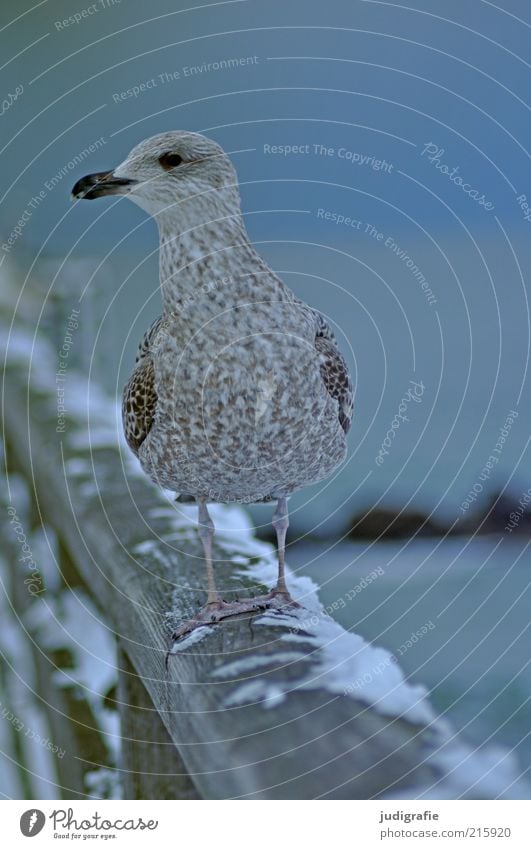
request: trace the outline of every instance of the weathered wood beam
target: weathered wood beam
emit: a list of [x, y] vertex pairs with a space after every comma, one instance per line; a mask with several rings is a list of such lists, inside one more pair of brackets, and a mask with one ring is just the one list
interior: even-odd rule
[[118, 657], [119, 682], [118, 691], [118, 705], [121, 717], [121, 769], [124, 799], [196, 799], [201, 798], [187, 772], [181, 757], [172, 740], [140, 677], [136, 673], [126, 653], [120, 649]]

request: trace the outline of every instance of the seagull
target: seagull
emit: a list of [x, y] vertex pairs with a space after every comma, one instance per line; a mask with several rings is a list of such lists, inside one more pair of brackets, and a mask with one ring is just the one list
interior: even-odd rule
[[[114, 195], [127, 196], [157, 221], [159, 235], [159, 271], [162, 312], [141, 339], [134, 369], [123, 391], [123, 423], [126, 441], [149, 477], [160, 486], [176, 493], [176, 501], [197, 503], [199, 532], [206, 562], [207, 596], [205, 605], [172, 634], [174, 642], [202, 625], [218, 623], [230, 616], [264, 610], [298, 606], [289, 593], [285, 576], [285, 542], [289, 523], [287, 499], [293, 492], [328, 477], [345, 459], [353, 409], [353, 391], [349, 371], [330, 326], [322, 314], [296, 297], [252, 246], [243, 221], [237, 175], [230, 158], [216, 142], [196, 132], [171, 131], [141, 141], [114, 170], [84, 176], [73, 186], [72, 197], [87, 200]], [[208, 510], [208, 503], [264, 503], [277, 502], [272, 522], [277, 537], [278, 575], [276, 586], [268, 594], [225, 601], [216, 586], [213, 559], [214, 526]]]

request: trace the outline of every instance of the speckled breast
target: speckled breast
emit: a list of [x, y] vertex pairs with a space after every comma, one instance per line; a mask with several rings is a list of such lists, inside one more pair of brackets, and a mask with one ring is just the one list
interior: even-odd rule
[[158, 334], [153, 353], [157, 399], [155, 422], [138, 455], [145, 470], [158, 484], [181, 494], [206, 496], [213, 501], [259, 501], [281, 496], [327, 476], [345, 456], [345, 437], [338, 420], [337, 403], [327, 394], [320, 374], [313, 323], [307, 310], [291, 302], [248, 302], [212, 299], [190, 305], [165, 323], [164, 331]]

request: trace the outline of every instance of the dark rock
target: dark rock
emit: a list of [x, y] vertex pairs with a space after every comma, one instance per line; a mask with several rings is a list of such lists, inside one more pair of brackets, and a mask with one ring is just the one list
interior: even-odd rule
[[416, 534], [420, 536], [439, 536], [445, 533], [445, 529], [419, 511], [402, 511], [389, 508], [373, 508], [355, 516], [351, 523], [350, 538], [359, 539], [394, 539], [410, 537]]

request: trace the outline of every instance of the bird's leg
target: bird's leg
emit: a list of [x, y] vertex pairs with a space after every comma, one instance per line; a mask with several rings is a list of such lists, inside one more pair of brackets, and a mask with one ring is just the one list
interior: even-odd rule
[[220, 601], [219, 594], [216, 587], [212, 553], [212, 545], [215, 528], [207, 507], [205, 499], [198, 499], [198, 510], [199, 536], [202, 542], [205, 556], [207, 576], [207, 605], [217, 606]]
[[[198, 512], [199, 534], [203, 545], [207, 574], [207, 599], [205, 604], [191, 619], [186, 621], [171, 635], [174, 642], [181, 637], [202, 626], [215, 624], [227, 618], [247, 613], [257, 613], [275, 605], [275, 600], [272, 595], [241, 599], [228, 602], [223, 600], [220, 596], [216, 586], [213, 562], [213, 547], [214, 525], [208, 511], [205, 499], [197, 498]], [[166, 663], [172, 652], [170, 651], [166, 658]], [[280, 595], [284, 600], [284, 592]]]
[[277, 536], [278, 572], [277, 584], [273, 592], [278, 593], [287, 594], [288, 592], [285, 580], [285, 544], [286, 536], [289, 525], [289, 519], [286, 498], [279, 498], [275, 512], [272, 519], [272, 524]]
[[286, 535], [289, 525], [289, 517], [288, 513], [287, 498], [278, 498], [277, 507], [273, 516], [272, 523], [276, 533], [277, 539], [278, 567], [278, 571], [277, 584], [270, 594], [271, 597], [282, 599], [286, 603], [293, 606], [300, 606], [292, 598], [288, 590], [285, 579], [285, 545]]
[[[207, 602], [190, 620], [186, 621], [173, 633], [172, 638], [174, 642], [183, 636], [202, 626], [215, 624], [227, 618], [247, 613], [255, 613], [268, 609], [282, 610], [286, 607], [300, 607], [298, 603], [292, 599], [285, 582], [285, 541], [289, 522], [286, 498], [279, 498], [272, 522], [277, 535], [278, 563], [278, 574], [276, 586], [268, 594], [229, 602], [222, 600], [216, 586], [213, 562], [213, 547], [214, 525], [207, 509], [206, 500], [197, 498], [198, 510], [199, 534], [203, 545], [207, 574]], [[172, 654], [170, 650], [166, 659]]]

